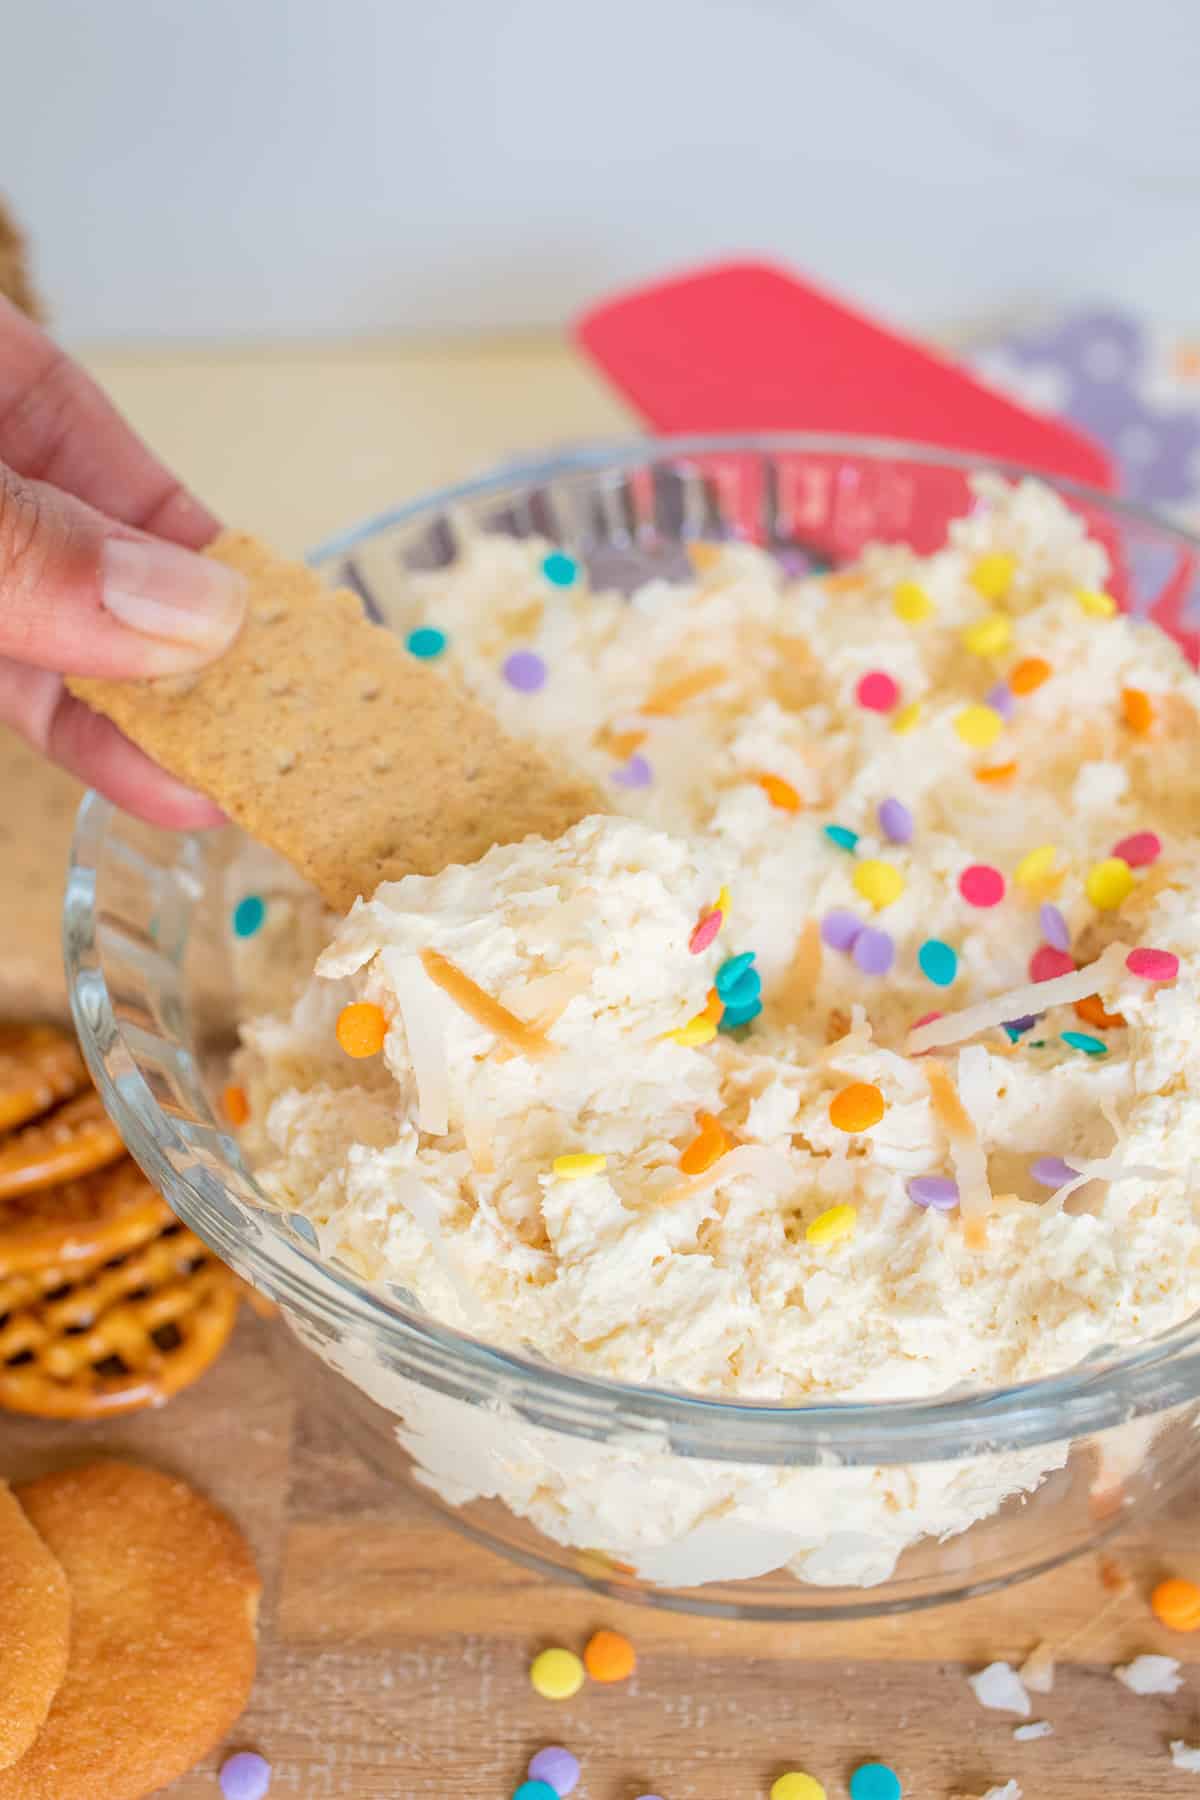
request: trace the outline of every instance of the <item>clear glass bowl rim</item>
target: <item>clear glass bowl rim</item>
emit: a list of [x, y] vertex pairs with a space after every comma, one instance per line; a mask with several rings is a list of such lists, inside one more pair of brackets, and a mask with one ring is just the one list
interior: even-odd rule
[[[1200, 1315], [1156, 1339], [1044, 1378], [1007, 1387], [915, 1400], [789, 1404], [713, 1398], [584, 1375], [492, 1346], [390, 1300], [276, 1232], [239, 1232], [230, 1222], [231, 1195], [214, 1205], [207, 1171], [181, 1167], [189, 1148], [171, 1117], [156, 1103], [123, 1038], [96, 949], [97, 891], [115, 807], [92, 791], [81, 804], [70, 855], [64, 910], [64, 952], [72, 1010], [84, 1055], [99, 1091], [136, 1159], [189, 1225], [263, 1291], [360, 1346], [372, 1345], [408, 1375], [477, 1401], [503, 1401], [545, 1427], [588, 1439], [667, 1434], [673, 1453], [715, 1460], [770, 1464], [883, 1464], [940, 1460], [1067, 1440], [1186, 1403], [1200, 1395]], [[797, 453], [1039, 479], [1088, 508], [1172, 539], [1182, 554], [1200, 555], [1200, 538], [1142, 506], [1028, 466], [936, 446], [872, 437], [768, 431], [591, 441], [538, 459], [515, 460], [378, 513], [324, 540], [307, 555], [315, 566], [346, 556], [381, 531], [435, 517], [464, 502], [504, 497], [575, 475], [599, 475], [706, 456]], [[123, 1046], [119, 1078], [110, 1055], [114, 1043]]]

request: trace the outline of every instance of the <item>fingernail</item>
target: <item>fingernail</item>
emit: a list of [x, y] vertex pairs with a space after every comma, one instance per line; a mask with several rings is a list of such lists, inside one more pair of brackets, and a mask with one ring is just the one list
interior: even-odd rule
[[235, 639], [245, 614], [246, 584], [239, 573], [214, 560], [160, 541], [106, 538], [101, 555], [101, 597], [104, 608], [122, 624], [143, 635], [184, 652], [151, 659], [176, 668], [196, 666], [220, 654]]

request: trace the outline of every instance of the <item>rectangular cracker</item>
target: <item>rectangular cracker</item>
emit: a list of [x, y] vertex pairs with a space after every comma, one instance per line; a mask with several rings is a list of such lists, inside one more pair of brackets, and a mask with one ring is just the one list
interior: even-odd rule
[[132, 682], [71, 678], [70, 691], [107, 717], [166, 769], [213, 800], [250, 835], [281, 853], [339, 912], [386, 880], [475, 860], [492, 846], [536, 834], [553, 838], [604, 804], [590, 782], [554, 768], [537, 749], [508, 738], [488, 711], [432, 668], [412, 658], [392, 633], [367, 621], [353, 593], [328, 590], [310, 568], [279, 557], [246, 533], [224, 532], [207, 552], [247, 576], [250, 592], [246, 623], [231, 650], [199, 674]]

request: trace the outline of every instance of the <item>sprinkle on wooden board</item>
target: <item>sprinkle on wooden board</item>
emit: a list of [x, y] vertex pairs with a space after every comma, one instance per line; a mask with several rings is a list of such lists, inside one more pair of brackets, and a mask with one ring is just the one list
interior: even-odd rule
[[475, 1022], [524, 1055], [536, 1058], [557, 1053], [558, 1048], [533, 1026], [521, 1019], [475, 983], [464, 971], [434, 948], [426, 947], [420, 951], [420, 961], [429, 979]]

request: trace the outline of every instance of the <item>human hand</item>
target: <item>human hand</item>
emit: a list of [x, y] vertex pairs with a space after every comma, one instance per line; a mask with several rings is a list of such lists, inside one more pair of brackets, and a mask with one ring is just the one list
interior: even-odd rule
[[113, 726], [65, 692], [64, 674], [130, 678], [191, 671], [219, 656], [237, 634], [245, 608], [244, 583], [237, 573], [194, 553], [216, 535], [218, 522], [151, 454], [92, 381], [41, 331], [0, 296], [0, 717], [42, 752], [128, 810], [156, 824], [190, 830], [220, 822], [220, 811], [160, 769]]

